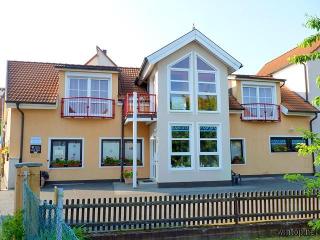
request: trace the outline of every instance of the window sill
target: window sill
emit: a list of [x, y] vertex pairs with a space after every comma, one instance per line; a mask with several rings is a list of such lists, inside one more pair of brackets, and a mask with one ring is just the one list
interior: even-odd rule
[[79, 167], [48, 167], [48, 169], [53, 170], [60, 170], [61, 169], [65, 170], [72, 169], [70, 170], [75, 169], [81, 169], [85, 167], [83, 166]]
[[174, 168], [170, 167], [170, 170], [173, 171], [191, 171], [195, 169], [193, 168], [189, 168], [191, 167], [185, 168]]
[[[116, 166], [101, 166], [100, 164], [99, 168], [121, 168], [121, 166], [120, 165]], [[122, 166], [125, 168], [132, 168], [132, 166]], [[141, 168], [146, 167], [144, 165], [140, 166], [142, 165], [136, 167]]]
[[208, 171], [216, 170], [220, 170], [223, 168], [221, 167], [199, 167], [199, 170], [203, 171], [201, 170]]

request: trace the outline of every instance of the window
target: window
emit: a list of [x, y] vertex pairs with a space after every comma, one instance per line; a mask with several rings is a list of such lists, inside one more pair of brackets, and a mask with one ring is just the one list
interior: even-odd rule
[[[125, 155], [124, 164], [127, 166], [132, 166], [133, 162], [133, 141], [131, 140], [127, 140], [126, 138], [125, 143]], [[142, 141], [143, 140], [139, 139], [137, 141], [137, 164], [138, 166], [142, 166], [143, 165], [142, 158]]]
[[234, 164], [245, 164], [244, 151], [244, 144], [242, 139], [231, 139], [230, 143], [231, 153], [231, 163]]
[[255, 103], [266, 103], [270, 104], [274, 103], [273, 98], [273, 87], [271, 86], [243, 86], [243, 102], [244, 104]]
[[297, 152], [298, 150], [297, 148], [298, 144], [307, 144], [307, 140], [301, 137], [271, 137], [270, 140], [271, 152]]
[[170, 67], [170, 110], [183, 110], [187, 111], [191, 109], [190, 98], [190, 90], [191, 92], [190, 85], [190, 78], [189, 80], [190, 72], [190, 55], [182, 60], [176, 63]]
[[67, 167], [82, 167], [82, 140], [72, 139], [53, 139], [55, 140], [51, 140], [50, 159], [50, 167], [52, 168]]
[[120, 149], [121, 143], [120, 139], [103, 139], [101, 143], [101, 150], [102, 148], [101, 155], [101, 166], [118, 166], [121, 164], [121, 160]]
[[[101, 142], [101, 166], [120, 166], [121, 164], [121, 140], [119, 139], [103, 139]], [[125, 154], [124, 165], [127, 166], [132, 166], [133, 160], [133, 147], [132, 140], [125, 139], [124, 141], [125, 147]], [[137, 142], [137, 163], [138, 167], [143, 165], [142, 151], [143, 153], [142, 146], [142, 139], [138, 139]]]
[[197, 68], [196, 75], [197, 73], [198, 95], [198, 110], [201, 111], [217, 111], [217, 96], [216, 75], [216, 70], [207, 63], [201, 58], [198, 55], [196, 59], [197, 63]]
[[279, 118], [278, 106], [274, 104], [276, 102], [274, 98], [274, 86], [255, 86], [243, 85], [243, 101], [245, 110], [244, 113], [244, 119], [248, 118], [251, 120], [278, 120]]
[[218, 127], [213, 125], [199, 125], [199, 158], [200, 168], [214, 168], [219, 167], [219, 159], [218, 132]]
[[171, 168], [176, 169], [187, 169], [192, 167], [191, 158], [191, 133], [191, 125], [182, 125], [176, 124], [178, 125], [171, 125], [170, 128], [170, 139], [171, 137], [170, 146], [170, 150]]
[[69, 87], [67, 90], [68, 97], [83, 97], [104, 98], [110, 98], [111, 92], [110, 94], [111, 86], [110, 87], [111, 83], [111, 77], [105, 78], [100, 78], [78, 77], [73, 77], [71, 76], [67, 79], [69, 79]]

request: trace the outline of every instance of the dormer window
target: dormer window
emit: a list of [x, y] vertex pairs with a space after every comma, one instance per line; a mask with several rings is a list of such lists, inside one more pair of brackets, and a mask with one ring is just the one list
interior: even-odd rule
[[169, 74], [170, 80], [170, 110], [185, 111], [190, 111], [191, 109], [190, 98], [191, 94], [190, 77], [190, 55], [188, 56], [172, 65], [171, 65]]
[[217, 98], [216, 69], [211, 66], [201, 58], [198, 55], [196, 59], [197, 63], [197, 67], [196, 71], [198, 96], [198, 110], [201, 111], [217, 111], [218, 107], [217, 106]]
[[114, 118], [114, 100], [112, 100], [112, 74], [71, 72], [66, 74], [66, 84], [65, 95], [66, 97], [62, 99], [62, 117], [77, 117], [82, 118], [86, 117], [107, 118]]

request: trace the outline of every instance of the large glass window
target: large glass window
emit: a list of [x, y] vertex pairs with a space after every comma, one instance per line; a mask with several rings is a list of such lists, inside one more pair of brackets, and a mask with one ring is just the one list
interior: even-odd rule
[[171, 125], [170, 128], [170, 133], [171, 139], [170, 148], [171, 168], [180, 169], [185, 169], [190, 168], [192, 167], [191, 154], [191, 136], [191, 125]]
[[51, 140], [50, 159], [50, 167], [52, 168], [67, 167], [82, 167], [82, 140], [70, 139], [53, 139], [55, 140]]
[[198, 93], [198, 110], [201, 111], [217, 111], [217, 89], [216, 80], [216, 70], [202, 59], [201, 59], [198, 55], [196, 59], [197, 63], [197, 70], [196, 75], [197, 73]]
[[219, 156], [218, 135], [218, 127], [213, 125], [200, 125], [199, 128], [199, 158], [200, 168], [210, 168], [219, 167]]
[[191, 109], [190, 102], [190, 78], [189, 80], [190, 72], [190, 55], [182, 60], [171, 66], [170, 71], [170, 109], [173, 110], [189, 110]]
[[307, 144], [307, 140], [301, 137], [272, 137], [271, 136], [270, 141], [271, 152], [296, 152], [298, 151], [297, 146], [300, 144]]
[[234, 164], [245, 164], [244, 151], [244, 144], [242, 139], [231, 139], [230, 143], [231, 155], [231, 163]]
[[[101, 143], [101, 166], [120, 166], [121, 162], [121, 140], [119, 139], [103, 139]], [[124, 165], [127, 166], [132, 166], [133, 160], [133, 147], [132, 140], [125, 139], [124, 144], [125, 142], [125, 154]], [[143, 165], [142, 150], [142, 139], [138, 139], [137, 142], [137, 163], [138, 167]]]
[[69, 77], [69, 82], [68, 97], [84, 97], [105, 98], [110, 98], [109, 93], [109, 83], [110, 79], [89, 78], [81, 77]]

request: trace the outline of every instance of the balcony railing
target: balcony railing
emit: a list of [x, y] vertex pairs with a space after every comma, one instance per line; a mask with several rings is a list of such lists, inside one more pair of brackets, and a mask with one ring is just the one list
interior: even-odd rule
[[[152, 116], [156, 115], [156, 95], [154, 94], [137, 94], [137, 101], [138, 115], [143, 116]], [[133, 94], [131, 93], [126, 95], [124, 108], [124, 112], [125, 116], [127, 116], [131, 114], [133, 114]]]
[[280, 106], [278, 105], [266, 103], [251, 103], [249, 104], [241, 104], [244, 108], [243, 112], [241, 116], [241, 119], [247, 121], [280, 121]]
[[68, 98], [62, 98], [61, 103], [61, 117], [69, 118], [114, 118], [115, 112], [115, 101], [112, 99], [99, 98], [89, 97], [70, 97]]

